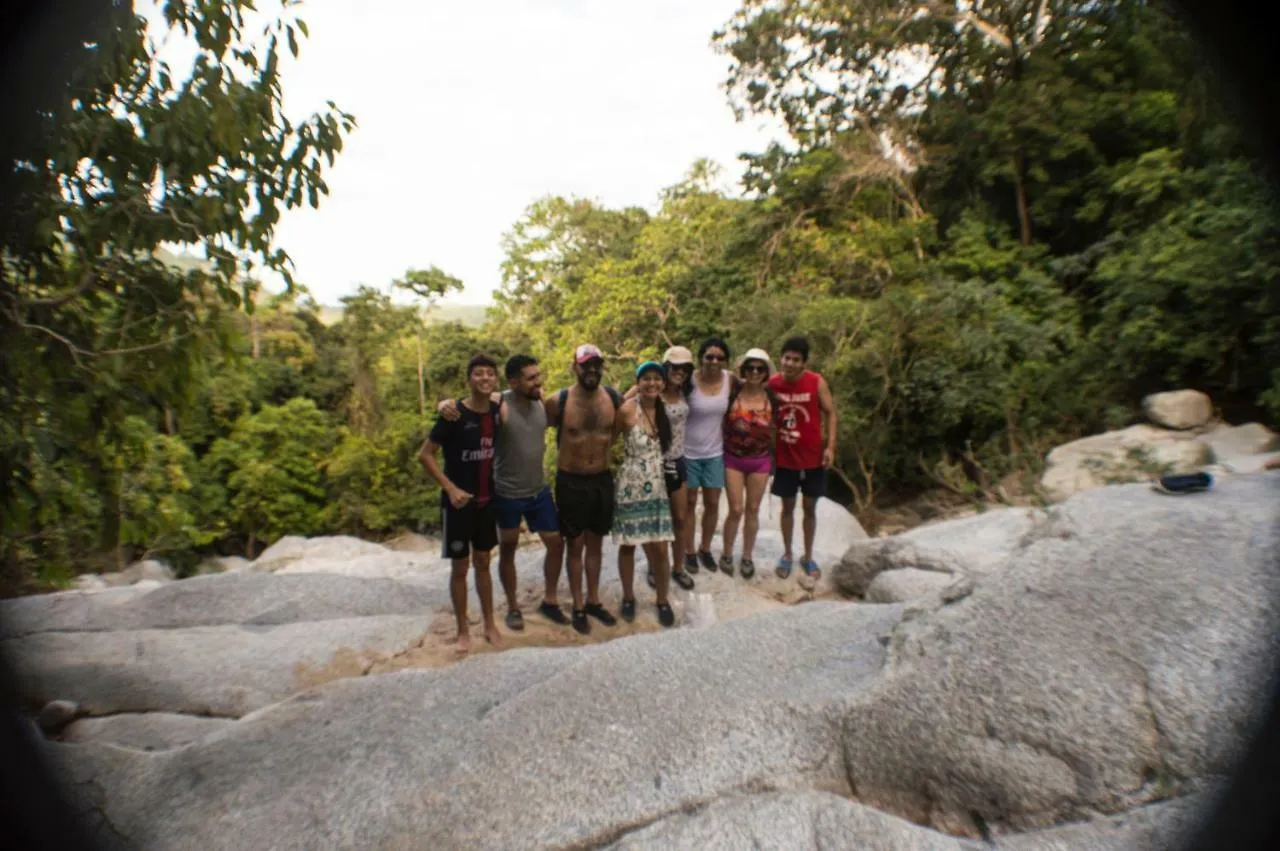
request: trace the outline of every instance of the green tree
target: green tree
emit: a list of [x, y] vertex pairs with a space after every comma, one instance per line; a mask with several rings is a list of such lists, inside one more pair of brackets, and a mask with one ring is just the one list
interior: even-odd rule
[[280, 406], [265, 406], [255, 414], [240, 419], [230, 437], [217, 440], [204, 460], [208, 473], [225, 488], [225, 528], [244, 542], [246, 555], [253, 556], [259, 543], [269, 544], [285, 534], [308, 535], [323, 531], [327, 498], [322, 464], [336, 436], [329, 421], [310, 399], [295, 398]]
[[[83, 48], [95, 55], [56, 97], [49, 92], [41, 134], [4, 163], [8, 225], [0, 237], [0, 404], [15, 424], [0, 434], [0, 476], [6, 484], [0, 508], [5, 565], [11, 576], [29, 559], [61, 556], [44, 544], [61, 538], [49, 527], [81, 521], [45, 511], [49, 474], [80, 468], [101, 495], [112, 492], [112, 466], [95, 451], [95, 435], [117, 429], [129, 416], [172, 418], [172, 410], [191, 394], [199, 365], [220, 342], [226, 313], [250, 307], [249, 263], [291, 276], [288, 254], [272, 242], [282, 209], [317, 203], [327, 191], [322, 175], [355, 122], [334, 105], [297, 123], [283, 114], [280, 69], [283, 49], [295, 53], [307, 26], [293, 14], [294, 2], [257, 37], [249, 0], [163, 3], [167, 26], [195, 52], [191, 69], [168, 68], [144, 19], [121, 11], [108, 30]], [[208, 260], [207, 268], [174, 269], [159, 256], [161, 245], [198, 246]], [[110, 549], [122, 524], [110, 517], [97, 525]], [[116, 503], [106, 498], [95, 503], [110, 513]]]

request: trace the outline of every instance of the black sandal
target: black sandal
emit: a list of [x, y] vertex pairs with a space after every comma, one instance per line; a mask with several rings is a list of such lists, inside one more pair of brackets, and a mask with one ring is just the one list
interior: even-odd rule
[[583, 635], [589, 634], [590, 630], [590, 624], [587, 618], [585, 611], [576, 609], [572, 611], [572, 624], [574, 629], [579, 633]]
[[634, 621], [636, 608], [636, 599], [624, 599], [621, 604], [620, 614], [623, 619], [629, 623]]
[[683, 590], [692, 590], [695, 586], [694, 580], [690, 577], [686, 571], [673, 571], [672, 578]]
[[658, 620], [663, 627], [670, 627], [674, 625], [674, 613], [671, 607], [668, 603], [658, 603], [656, 607], [658, 612]]
[[611, 627], [617, 624], [617, 619], [610, 613], [600, 603], [587, 603], [583, 610], [585, 614], [595, 618], [605, 625]]
[[562, 625], [570, 625], [570, 620], [564, 614], [559, 605], [549, 603], [545, 601], [539, 606], [539, 611], [543, 616], [556, 623]]

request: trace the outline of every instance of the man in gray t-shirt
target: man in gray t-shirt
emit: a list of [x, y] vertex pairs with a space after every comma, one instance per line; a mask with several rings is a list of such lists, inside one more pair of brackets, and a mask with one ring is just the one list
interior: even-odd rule
[[[500, 423], [494, 457], [495, 493], [494, 505], [499, 531], [499, 575], [509, 605], [505, 624], [514, 631], [523, 630], [523, 619], [516, 595], [515, 553], [518, 545], [521, 521], [541, 537], [546, 548], [544, 601], [539, 608], [540, 613], [556, 623], [567, 625], [570, 621], [558, 605], [558, 584], [563, 563], [564, 545], [559, 530], [559, 518], [544, 473], [545, 436], [548, 420], [542, 397], [542, 378], [537, 359], [527, 355], [515, 355], [506, 362], [505, 373], [509, 388], [501, 394]], [[440, 404], [440, 412], [447, 420], [457, 416], [455, 402], [447, 400]]]

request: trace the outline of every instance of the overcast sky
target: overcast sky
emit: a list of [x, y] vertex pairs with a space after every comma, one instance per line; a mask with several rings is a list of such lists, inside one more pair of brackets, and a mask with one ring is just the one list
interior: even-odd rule
[[449, 300], [455, 303], [486, 303], [500, 282], [500, 237], [533, 201], [546, 194], [579, 195], [613, 206], [634, 204], [654, 208], [659, 190], [680, 180], [695, 159], [705, 156], [723, 165], [726, 184], [735, 187], [741, 170], [737, 154], [762, 149], [776, 132], [758, 119], [736, 123], [722, 87], [728, 61], [710, 47], [710, 37], [738, 8], [737, 0], [495, 0], [483, 3], [431, 0], [307, 0], [300, 11], [310, 30], [297, 63], [287, 68], [284, 85], [288, 113], [318, 109], [330, 98], [355, 115], [359, 124], [327, 178], [331, 192], [318, 209], [288, 212], [278, 229], [279, 242], [295, 259], [298, 277], [323, 303], [332, 303], [362, 282], [382, 287], [409, 268], [436, 265], [466, 282], [466, 292]]

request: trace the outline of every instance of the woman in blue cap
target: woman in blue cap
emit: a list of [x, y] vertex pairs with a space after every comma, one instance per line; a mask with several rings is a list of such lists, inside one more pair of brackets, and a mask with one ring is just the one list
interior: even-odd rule
[[662, 365], [648, 360], [636, 369], [637, 391], [635, 397], [623, 403], [616, 415], [615, 430], [624, 436], [624, 456], [616, 478], [613, 538], [619, 545], [618, 563], [623, 592], [621, 615], [627, 622], [635, 618], [634, 580], [635, 546], [642, 546], [655, 575], [658, 619], [665, 628], [674, 625], [674, 614], [668, 599], [670, 579], [669, 545], [675, 538], [664, 476], [664, 454], [671, 445], [672, 429], [661, 398], [667, 380]]

